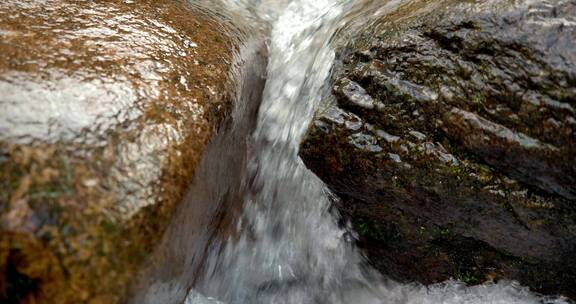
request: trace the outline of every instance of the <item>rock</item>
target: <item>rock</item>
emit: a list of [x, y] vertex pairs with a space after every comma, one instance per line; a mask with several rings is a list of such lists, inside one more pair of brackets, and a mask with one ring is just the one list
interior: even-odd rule
[[0, 303], [114, 303], [123, 302], [147, 254], [156, 246], [192, 179], [196, 166], [213, 134], [230, 111], [237, 94], [232, 71], [240, 65], [242, 43], [240, 30], [186, 1], [43, 1], [24, 1], [9, 0], [0, 2], [0, 186], [3, 190], [0, 194]]
[[[574, 122], [576, 99], [576, 3], [572, 1], [406, 1], [358, 33], [349, 45], [340, 49], [342, 64], [333, 74], [335, 102], [328, 101], [327, 109], [318, 113], [299, 152], [307, 166], [326, 182], [341, 199], [335, 204], [346, 219], [350, 219], [372, 264], [389, 276], [402, 281], [439, 282], [453, 277], [471, 284], [501, 279], [514, 279], [540, 292], [576, 297], [576, 128]], [[381, 103], [381, 107], [356, 105]], [[342, 82], [352, 89], [343, 90]]]
[[345, 78], [340, 81], [340, 84], [334, 87], [334, 91], [342, 96], [342, 102], [346, 104], [346, 106], [351, 107], [357, 107], [363, 109], [375, 109], [376, 105], [372, 97], [366, 93], [366, 92], [359, 84], [355, 82]]

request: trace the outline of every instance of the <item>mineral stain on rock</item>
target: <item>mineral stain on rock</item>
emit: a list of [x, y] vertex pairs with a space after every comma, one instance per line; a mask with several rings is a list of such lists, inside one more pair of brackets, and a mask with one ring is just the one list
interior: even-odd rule
[[210, 138], [230, 109], [234, 93], [231, 69], [240, 45], [234, 28], [185, 1], [7, 1], [0, 2], [0, 186], [3, 190], [0, 194], [0, 303], [117, 303], [124, 298], [145, 256], [160, 238], [177, 204], [181, 201], [198, 161]]
[[340, 198], [336, 205], [346, 219], [351, 221], [359, 235], [359, 245], [364, 248], [371, 263], [384, 273], [401, 281], [440, 282], [452, 277], [471, 284], [511, 278], [540, 292], [576, 296], [576, 126], [574, 122], [576, 94], [576, 4], [572, 1], [495, 1], [405, 1], [398, 8], [355, 33], [349, 44], [340, 48], [342, 64], [334, 71], [333, 100], [328, 99], [326, 108], [318, 113], [301, 148], [300, 154], [307, 166], [325, 181]]

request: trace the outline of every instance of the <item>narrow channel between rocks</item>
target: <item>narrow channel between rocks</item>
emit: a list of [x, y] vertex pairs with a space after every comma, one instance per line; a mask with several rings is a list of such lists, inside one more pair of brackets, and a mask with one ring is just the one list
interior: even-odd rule
[[[565, 299], [542, 297], [514, 282], [487, 283], [469, 287], [455, 279], [427, 287], [417, 284], [398, 283], [375, 272], [355, 245], [357, 235], [350, 225], [343, 224], [332, 205], [340, 200], [317, 176], [307, 169], [299, 156], [299, 147], [317, 110], [331, 93], [330, 74], [336, 61], [335, 46], [349, 28], [357, 28], [406, 4], [402, 0], [380, 3], [376, 1], [295, 0], [291, 1], [224, 1], [223, 7], [251, 17], [268, 34], [266, 71], [249, 68], [237, 76], [241, 92], [230, 120], [210, 145], [183, 206], [179, 210], [166, 235], [151, 269], [137, 291], [133, 303], [430, 303], [565, 303]], [[259, 78], [266, 79], [262, 88]], [[245, 65], [253, 66], [249, 60]]]

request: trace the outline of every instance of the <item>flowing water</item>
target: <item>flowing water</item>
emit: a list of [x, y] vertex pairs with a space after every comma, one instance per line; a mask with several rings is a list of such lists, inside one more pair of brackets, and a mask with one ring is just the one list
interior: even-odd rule
[[[383, 278], [367, 266], [361, 254], [354, 246], [354, 233], [338, 224], [338, 217], [330, 208], [332, 197], [325, 185], [306, 168], [298, 156], [298, 146], [322, 98], [330, 93], [326, 85], [334, 60], [334, 34], [343, 28], [386, 12], [402, 1], [317, 0], [227, 0], [223, 3], [230, 9], [241, 10], [264, 23], [269, 32], [266, 82], [256, 123], [247, 140], [233, 146], [235, 158], [224, 152], [212, 155], [220, 165], [211, 173], [206, 170], [204, 179], [196, 182], [202, 187], [207, 186], [212, 194], [193, 198], [215, 206], [208, 213], [187, 216], [188, 222], [177, 225], [179, 235], [186, 235], [190, 222], [194, 222], [196, 232], [180, 238], [179, 253], [173, 254], [182, 260], [176, 275], [158, 275], [144, 293], [143, 303], [209, 303], [356, 303], [360, 304], [377, 303], [562, 303], [563, 299], [550, 299], [539, 297], [512, 282], [467, 287], [454, 281], [427, 287], [414, 284], [400, 284]], [[238, 213], [227, 241], [220, 241], [203, 235], [209, 234], [211, 222], [215, 220], [223, 200], [241, 201], [242, 210]], [[212, 180], [210, 175], [221, 173], [230, 177]], [[226, 188], [225, 183], [236, 183], [235, 191]], [[251, 129], [244, 119], [236, 119], [243, 122], [243, 129]], [[231, 132], [230, 138], [243, 135]], [[223, 186], [213, 187], [212, 182]], [[220, 194], [226, 189], [227, 195]]]

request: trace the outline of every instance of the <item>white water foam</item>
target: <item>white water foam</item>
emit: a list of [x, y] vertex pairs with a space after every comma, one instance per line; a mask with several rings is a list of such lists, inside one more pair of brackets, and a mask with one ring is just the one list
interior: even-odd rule
[[[298, 146], [325, 91], [325, 87], [335, 56], [331, 42], [333, 34], [348, 22], [347, 13], [356, 9], [368, 1], [339, 0], [225, 0], [236, 9], [245, 8], [271, 24], [268, 76], [256, 129], [251, 139], [253, 150], [244, 183], [248, 189], [244, 195], [244, 213], [238, 225], [239, 236], [232, 238], [221, 248], [210, 250], [203, 271], [197, 275], [193, 288], [186, 299], [185, 304], [250, 303], [283, 303], [288, 304], [317, 303], [353, 303], [357, 304], [396, 303], [418, 304], [437, 303], [523, 303], [564, 303], [562, 299], [548, 299], [536, 296], [512, 281], [471, 287], [452, 281], [428, 287], [415, 284], [400, 284], [383, 278], [366, 266], [364, 258], [354, 246], [351, 234], [337, 224], [337, 216], [330, 211], [331, 195], [322, 182], [306, 168], [298, 156]], [[168, 303], [171, 287], [157, 287], [148, 291], [148, 303]]]

